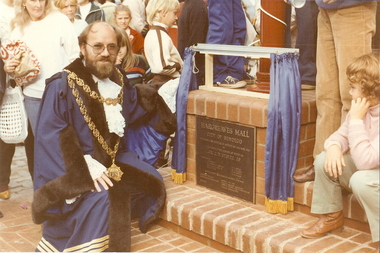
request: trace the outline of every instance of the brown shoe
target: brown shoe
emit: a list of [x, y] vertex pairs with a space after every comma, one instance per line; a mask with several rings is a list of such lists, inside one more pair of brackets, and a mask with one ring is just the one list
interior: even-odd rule
[[316, 224], [315, 224], [309, 228], [304, 230], [301, 232], [301, 236], [305, 238], [316, 238], [321, 237], [332, 231], [336, 232], [340, 231], [339, 232], [343, 230], [344, 220], [344, 216], [342, 211], [341, 211], [333, 213], [321, 215], [320, 219], [318, 220]]
[[309, 181], [314, 181], [315, 177], [315, 173], [314, 166], [312, 166], [306, 169], [302, 169], [296, 170], [294, 174], [293, 175], [293, 180], [297, 182], [302, 183]]

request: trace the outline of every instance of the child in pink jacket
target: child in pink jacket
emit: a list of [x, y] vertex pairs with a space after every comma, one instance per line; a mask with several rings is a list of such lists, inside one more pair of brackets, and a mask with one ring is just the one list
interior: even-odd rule
[[311, 212], [317, 214], [321, 214], [319, 221], [311, 227], [302, 231], [301, 235], [306, 238], [315, 238], [323, 236], [329, 232], [343, 229], [344, 221], [341, 186], [353, 193], [366, 213], [370, 227], [373, 242], [379, 242], [379, 136], [380, 70], [379, 59], [373, 54], [367, 54], [358, 58], [347, 67], [347, 74], [351, 87], [349, 92], [352, 97], [351, 108], [344, 124], [326, 140], [324, 145], [325, 151], [317, 156], [314, 163], [316, 174], [314, 185]]

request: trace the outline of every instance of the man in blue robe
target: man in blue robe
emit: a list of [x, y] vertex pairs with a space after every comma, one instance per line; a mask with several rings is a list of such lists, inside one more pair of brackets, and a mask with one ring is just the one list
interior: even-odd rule
[[36, 251], [130, 251], [130, 219], [139, 218], [140, 231], [146, 232], [150, 224], [158, 218], [165, 202], [166, 192], [162, 177], [155, 168], [140, 159], [136, 153], [127, 149], [127, 126], [149, 124], [162, 134], [171, 134], [175, 128], [175, 118], [156, 92], [149, 92], [149, 97], [129, 84], [123, 73], [114, 66], [122, 36], [118, 30], [104, 22], [96, 22], [89, 25], [78, 38], [82, 55], [63, 70], [46, 81], [47, 85], [42, 99], [35, 139], [35, 170], [34, 185], [35, 191], [32, 206], [32, 216], [35, 223], [44, 223], [42, 237]]

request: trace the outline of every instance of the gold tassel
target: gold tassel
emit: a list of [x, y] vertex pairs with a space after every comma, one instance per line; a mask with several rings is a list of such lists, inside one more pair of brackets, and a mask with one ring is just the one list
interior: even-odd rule
[[287, 201], [277, 200], [272, 200], [266, 197], [265, 199], [265, 203], [266, 211], [269, 213], [280, 213], [285, 214], [289, 211], [294, 211], [294, 198], [288, 198]]
[[172, 180], [177, 184], [181, 184], [187, 180], [187, 174], [185, 173], [177, 173], [175, 169], [173, 169], [171, 170], [172, 174]]

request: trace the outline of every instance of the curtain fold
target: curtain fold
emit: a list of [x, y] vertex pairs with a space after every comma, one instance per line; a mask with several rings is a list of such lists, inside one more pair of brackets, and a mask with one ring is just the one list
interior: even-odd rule
[[180, 78], [179, 85], [177, 93], [176, 102], [176, 108], [177, 128], [174, 139], [172, 159], [172, 178], [175, 183], [180, 184], [186, 181], [186, 114], [188, 95], [189, 91], [198, 89], [197, 79], [195, 73], [193, 72], [194, 62], [194, 56], [195, 52], [189, 48], [186, 48], [184, 54], [184, 62]]
[[265, 203], [266, 211], [270, 213], [286, 213], [294, 210], [294, 182], [292, 176], [296, 168], [298, 155], [300, 131], [301, 109], [301, 89], [300, 76], [298, 68], [298, 55], [289, 53], [279, 55], [275, 54], [271, 54], [270, 81], [270, 97], [268, 103], [268, 123], [266, 136], [265, 157], [265, 190], [266, 198]]

